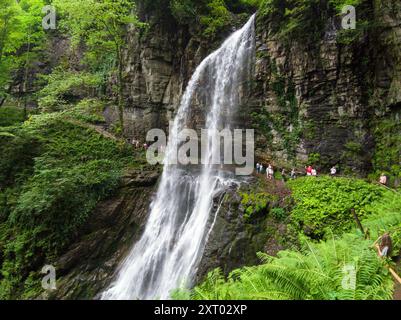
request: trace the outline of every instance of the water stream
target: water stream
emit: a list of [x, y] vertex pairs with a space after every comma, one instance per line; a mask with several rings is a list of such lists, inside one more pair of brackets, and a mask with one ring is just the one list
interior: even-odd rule
[[175, 134], [185, 128], [191, 120], [192, 109], [199, 106], [199, 100], [205, 108], [205, 128], [219, 130], [231, 127], [232, 119], [241, 101], [241, 87], [249, 75], [254, 54], [255, 30], [255, 18], [253, 15], [245, 26], [231, 35], [218, 50], [209, 55], [197, 68], [189, 82], [180, 104], [169, 139], [164, 162], [164, 168], [157, 194], [150, 208], [150, 214], [142, 237], [134, 246], [120, 268], [114, 283], [102, 294], [102, 299], [120, 300], [137, 299], [168, 299], [172, 290], [181, 287], [191, 287], [209, 235], [213, 227], [217, 212], [213, 207], [213, 200], [219, 192], [233, 183], [232, 178], [227, 175], [224, 170], [212, 165], [212, 155], [216, 147], [213, 141], [212, 130], [207, 137], [207, 145], [204, 164], [196, 169], [179, 165], [172, 165], [170, 160], [174, 159], [179, 142]]

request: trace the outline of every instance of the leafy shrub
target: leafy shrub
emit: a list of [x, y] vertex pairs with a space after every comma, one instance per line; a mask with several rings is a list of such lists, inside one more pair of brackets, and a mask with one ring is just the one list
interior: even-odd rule
[[200, 20], [201, 24], [205, 27], [203, 35], [208, 38], [213, 38], [216, 34], [216, 33], [220, 31], [225, 27], [230, 24], [231, 20], [231, 13], [227, 8], [225, 4], [224, 0], [211, 0], [207, 5], [208, 11], [208, 15], [201, 16]]
[[263, 0], [259, 5], [260, 9], [259, 14], [261, 18], [274, 16], [274, 24], [272, 24], [273, 31], [283, 40], [289, 43], [292, 41], [317, 41], [321, 39], [326, 28], [327, 22], [332, 18], [338, 16], [337, 23], [340, 24], [340, 16], [345, 5], [352, 5], [357, 8], [358, 16], [357, 26], [355, 30], [343, 30], [340, 26], [337, 35], [337, 41], [341, 44], [348, 45], [361, 38], [364, 33], [371, 25], [370, 21], [372, 17], [369, 17], [369, 12], [363, 5], [367, 1], [359, 0], [330, 0], [324, 3], [318, 0], [288, 0], [284, 1], [278, 0]]
[[34, 157], [39, 154], [40, 145], [36, 137], [30, 135], [24, 132], [19, 131], [15, 129], [10, 129], [7, 131], [0, 130], [0, 192], [3, 188], [16, 184], [32, 173], [34, 162]]
[[[373, 246], [374, 240], [385, 232], [390, 232], [394, 242], [394, 255], [400, 250], [401, 220], [401, 198], [398, 193], [386, 191], [377, 200], [365, 205], [367, 216], [362, 222], [363, 226], [370, 231], [371, 238], [366, 240], [360, 232], [354, 228], [354, 232], [344, 234], [340, 237], [331, 234], [331, 239], [318, 243], [310, 243], [302, 236], [303, 249], [299, 251], [280, 251], [277, 257], [271, 257], [264, 254], [260, 254], [263, 264], [259, 266], [246, 267], [233, 271], [226, 279], [219, 269], [212, 271], [203, 282], [192, 290], [178, 290], [173, 293], [173, 298], [180, 299], [207, 300], [249, 300], [253, 299], [268, 300], [372, 300], [392, 299], [394, 287], [393, 280], [389, 274], [385, 260], [379, 259]], [[347, 276], [351, 275], [350, 270], [355, 276], [355, 281], [347, 281]]]
[[192, 21], [196, 21], [197, 17], [197, 6], [195, 2], [191, 0], [172, 0], [170, 3], [170, 8], [172, 12], [173, 15], [178, 22], [182, 24], [188, 24]]
[[276, 207], [271, 210], [271, 213], [274, 218], [279, 221], [283, 221], [286, 217], [287, 216], [286, 212], [284, 208]]
[[6, 106], [2, 106], [4, 107], [0, 107], [0, 127], [5, 127], [14, 125], [20, 123], [24, 121], [24, 111], [21, 109], [14, 107]]
[[242, 199], [241, 203], [244, 208], [245, 213], [244, 214], [244, 219], [249, 220], [254, 217], [261, 214], [267, 214], [268, 207], [270, 203], [274, 200], [273, 196], [267, 193], [242, 193]]
[[316, 165], [320, 163], [321, 161], [321, 155], [318, 153], [311, 153], [310, 155], [309, 153], [308, 159], [308, 163], [311, 165]]
[[359, 217], [365, 217], [367, 213], [366, 207], [373, 202], [381, 198], [383, 194], [383, 190], [380, 186], [375, 186], [361, 180], [357, 180], [344, 178], [336, 178], [322, 177], [317, 179], [314, 177], [302, 178], [288, 182], [289, 186], [292, 190], [296, 204], [292, 212], [292, 220], [300, 229], [306, 231], [310, 236], [320, 238], [324, 236], [327, 228], [333, 228], [335, 232], [342, 232], [349, 229], [355, 222], [351, 213], [351, 209], [355, 209]]
[[83, 99], [77, 103], [76, 107], [67, 110], [65, 114], [85, 123], [90, 123], [95, 124], [104, 123], [105, 121], [103, 113], [105, 106], [104, 102], [98, 99], [92, 99]]
[[391, 191], [387, 191], [383, 196], [383, 200], [377, 201], [367, 206], [366, 210], [368, 214], [366, 218], [362, 222], [363, 227], [364, 227], [373, 239], [377, 239], [385, 233], [388, 232], [393, 240], [393, 254], [396, 256], [400, 254], [401, 246], [401, 194]]
[[58, 111], [63, 109], [70, 103], [77, 102], [81, 97], [90, 93], [100, 85], [102, 81], [101, 77], [90, 73], [66, 71], [61, 68], [56, 68], [53, 73], [47, 76], [43, 76], [47, 83], [47, 85], [38, 93], [39, 97], [39, 107], [44, 111]]

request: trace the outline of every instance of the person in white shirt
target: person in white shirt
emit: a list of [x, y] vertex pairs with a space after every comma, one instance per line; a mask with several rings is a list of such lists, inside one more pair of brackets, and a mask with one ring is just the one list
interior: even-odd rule
[[267, 171], [267, 178], [270, 180], [272, 180], [274, 175], [274, 171], [272, 166], [270, 165], [269, 164]]
[[380, 183], [381, 184], [385, 186], [387, 185], [387, 176], [383, 173], [381, 176], [379, 181]]
[[296, 172], [294, 168], [293, 168], [291, 172], [291, 179], [294, 179], [292, 180], [296, 179]]
[[312, 176], [317, 177], [317, 171], [314, 167], [312, 170]]
[[330, 171], [331, 176], [334, 177], [337, 173], [337, 169], [334, 167], [332, 167]]

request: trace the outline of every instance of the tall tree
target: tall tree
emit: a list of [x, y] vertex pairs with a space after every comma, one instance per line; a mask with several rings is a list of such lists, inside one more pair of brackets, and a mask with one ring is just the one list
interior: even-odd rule
[[[42, 11], [44, 4], [44, 0], [0, 0], [0, 106], [3, 104], [7, 96], [7, 91], [11, 90], [12, 72], [21, 67], [25, 70], [24, 74], [28, 75], [28, 68], [34, 58], [32, 54], [34, 48], [36, 48], [43, 38], [44, 33], [41, 25]], [[23, 83], [23, 87], [26, 87], [26, 81], [27, 77], [24, 77]]]

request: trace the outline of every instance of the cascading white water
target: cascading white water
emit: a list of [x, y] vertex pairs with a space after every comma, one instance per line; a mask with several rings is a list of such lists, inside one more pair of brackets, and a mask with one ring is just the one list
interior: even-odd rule
[[240, 102], [241, 89], [244, 81], [249, 74], [254, 52], [254, 27], [255, 19], [253, 15], [245, 26], [231, 35], [218, 50], [211, 54], [199, 65], [191, 79], [184, 94], [172, 128], [164, 162], [164, 170], [156, 197], [151, 205], [150, 214], [142, 238], [137, 242], [119, 270], [117, 278], [108, 290], [103, 293], [102, 299], [120, 300], [137, 299], [168, 299], [172, 290], [183, 286], [187, 287], [191, 286], [209, 234], [213, 226], [217, 212], [212, 210], [214, 196], [233, 182], [221, 170], [212, 165], [212, 155], [216, 147], [213, 141], [212, 131], [208, 131], [208, 141], [204, 164], [198, 170], [178, 165], [170, 165], [177, 156], [176, 151], [180, 143], [176, 133], [184, 129], [190, 120], [189, 115], [195, 100], [201, 101], [208, 108], [205, 123], [206, 129], [219, 129], [230, 128], [230, 122]]

